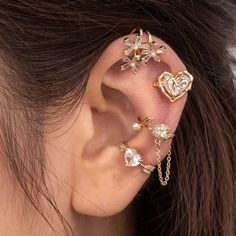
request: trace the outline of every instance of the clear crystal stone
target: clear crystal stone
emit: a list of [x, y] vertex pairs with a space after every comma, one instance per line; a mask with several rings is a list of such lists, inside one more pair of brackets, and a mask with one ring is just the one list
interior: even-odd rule
[[139, 165], [141, 160], [141, 156], [137, 153], [135, 149], [129, 148], [127, 148], [124, 154], [126, 166], [128, 166], [132, 167], [137, 166]]
[[152, 132], [153, 136], [159, 140], [166, 140], [172, 137], [174, 135], [172, 135], [170, 130], [168, 126], [164, 124], [156, 124], [158, 125], [154, 125], [152, 128]]
[[177, 96], [185, 91], [185, 90], [191, 81], [188, 80], [190, 79], [186, 76], [182, 76], [178, 78], [177, 79], [170, 76], [171, 75], [167, 75], [165, 76], [164, 77], [164, 86], [167, 92], [172, 96]]

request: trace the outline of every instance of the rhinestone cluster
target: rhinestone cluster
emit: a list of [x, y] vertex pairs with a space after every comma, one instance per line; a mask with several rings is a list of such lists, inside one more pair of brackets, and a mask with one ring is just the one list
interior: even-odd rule
[[151, 129], [152, 133], [152, 134], [156, 139], [161, 140], [167, 140], [173, 137], [173, 135], [170, 130], [168, 126], [164, 124], [155, 124], [157, 125], [153, 125]]
[[181, 72], [180, 72], [175, 75], [169, 72], [165, 72], [160, 75], [158, 79], [153, 83], [154, 87], [159, 87], [164, 94], [169, 98], [171, 102], [173, 102], [184, 95], [187, 91], [191, 90], [193, 80], [193, 76], [188, 72], [187, 71], [183, 71]]
[[155, 41], [149, 42], [142, 42], [143, 40], [143, 35], [137, 34], [135, 39], [133, 42], [131, 39], [127, 38], [124, 39], [124, 45], [129, 47], [124, 50], [124, 56], [122, 60], [125, 63], [123, 63], [120, 68], [122, 72], [123, 71], [130, 67], [133, 72], [137, 74], [138, 66], [144, 66], [151, 58], [155, 60], [153, 61], [160, 62], [160, 57], [159, 55], [164, 53], [167, 49], [163, 46], [158, 47], [157, 43]]

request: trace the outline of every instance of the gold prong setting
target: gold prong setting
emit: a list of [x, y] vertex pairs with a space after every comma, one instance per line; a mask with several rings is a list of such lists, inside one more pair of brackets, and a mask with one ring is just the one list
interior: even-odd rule
[[172, 102], [173, 102], [180, 98], [192, 88], [193, 78], [193, 76], [187, 71], [183, 71], [179, 72], [175, 75], [171, 74], [173, 73], [167, 72], [165, 71], [159, 76], [157, 80], [154, 81], [153, 86], [155, 87], [159, 87], [164, 95]]
[[154, 171], [156, 167], [149, 164], [145, 164], [145, 162], [143, 158], [141, 156], [137, 151], [136, 149], [128, 147], [125, 143], [123, 143], [120, 145], [120, 149], [121, 151], [124, 155], [125, 162], [125, 166], [130, 167], [134, 167], [141, 166], [146, 174], [150, 174]]
[[148, 42], [143, 42], [143, 31], [140, 27], [138, 31], [134, 40], [134, 41], [126, 37], [124, 40], [124, 45], [128, 47], [124, 49], [124, 56], [121, 61], [125, 62], [120, 66], [120, 70], [123, 71], [130, 67], [132, 71], [132, 72], [136, 74], [138, 70], [138, 67], [143, 66], [145, 66], [150, 59], [153, 59], [154, 61], [159, 63], [161, 60], [160, 55], [166, 52], [166, 47], [162, 45], [158, 46], [157, 42], [152, 40], [152, 36], [148, 30], [146, 33], [148, 36]]

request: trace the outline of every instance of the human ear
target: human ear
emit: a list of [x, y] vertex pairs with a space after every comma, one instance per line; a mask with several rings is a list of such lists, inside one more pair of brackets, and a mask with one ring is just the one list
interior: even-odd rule
[[[165, 70], [173, 74], [187, 70], [181, 60], [170, 46], [157, 37], [153, 37], [153, 40], [166, 47], [166, 53], [161, 55], [161, 62], [149, 61], [146, 66], [140, 67], [136, 75], [130, 70], [120, 71], [120, 65], [123, 54], [124, 46], [123, 41], [126, 36], [117, 39], [108, 46], [102, 54], [93, 68], [90, 74], [81, 114], [83, 123], [78, 130], [85, 136], [81, 138], [80, 152], [78, 151], [80, 157], [74, 160], [73, 169], [73, 183], [72, 206], [76, 212], [88, 215], [99, 216], [107, 216], [115, 214], [121, 211], [130, 203], [150, 175], [143, 172], [142, 168], [138, 167], [129, 167], [125, 166], [123, 154], [120, 152], [119, 145], [121, 142], [126, 141], [130, 147], [137, 149], [144, 157], [146, 162], [154, 166], [156, 165], [155, 149], [154, 145], [153, 138], [148, 131], [142, 132], [137, 132], [132, 129], [132, 124], [139, 117], [152, 116], [155, 123], [167, 124], [173, 134], [176, 129], [184, 107], [187, 96], [187, 93], [173, 103], [168, 100], [159, 89], [153, 87], [153, 83]], [[165, 141], [161, 147], [161, 159], [164, 159], [170, 147], [171, 141]], [[135, 38], [135, 33], [128, 36], [131, 40]]]

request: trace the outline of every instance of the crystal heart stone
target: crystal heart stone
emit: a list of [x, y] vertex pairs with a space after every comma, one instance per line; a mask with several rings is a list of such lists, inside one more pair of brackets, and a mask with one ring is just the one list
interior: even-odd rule
[[127, 148], [124, 153], [125, 160], [126, 166], [128, 166], [132, 167], [137, 166], [139, 165], [141, 161], [141, 157], [140, 154], [137, 153], [135, 149], [129, 148]]
[[173, 102], [183, 96], [187, 91], [191, 90], [193, 80], [193, 76], [188, 72], [186, 71], [185, 71], [177, 73], [174, 77], [174, 75], [168, 72], [164, 72], [158, 79], [157, 81], [154, 81], [154, 87], [159, 87], [164, 94], [169, 98], [171, 102]]

